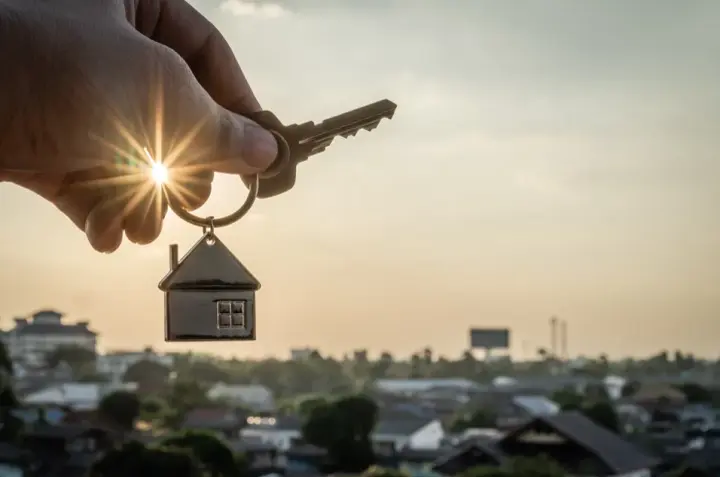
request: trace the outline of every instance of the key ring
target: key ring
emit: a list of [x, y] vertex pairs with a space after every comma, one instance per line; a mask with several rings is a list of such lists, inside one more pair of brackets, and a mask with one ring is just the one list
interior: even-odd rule
[[275, 160], [267, 170], [253, 176], [249, 188], [248, 194], [243, 204], [233, 213], [223, 217], [217, 218], [211, 216], [203, 218], [188, 211], [172, 199], [170, 195], [165, 191], [166, 199], [171, 210], [179, 217], [183, 220], [193, 225], [201, 227], [205, 230], [210, 230], [211, 236], [215, 228], [227, 226], [237, 222], [247, 214], [257, 199], [261, 178], [269, 178], [278, 174], [289, 162], [291, 153], [289, 144], [281, 134], [273, 129], [267, 129], [276, 139], [278, 150], [278, 154]]
[[175, 214], [183, 220], [193, 225], [202, 227], [204, 231], [209, 230], [212, 235], [215, 228], [227, 226], [236, 222], [246, 215], [254, 204], [257, 197], [260, 176], [254, 175], [250, 184], [248, 194], [243, 204], [234, 212], [228, 215], [218, 218], [212, 216], [203, 218], [192, 213], [186, 210], [166, 193], [166, 197], [170, 208]]

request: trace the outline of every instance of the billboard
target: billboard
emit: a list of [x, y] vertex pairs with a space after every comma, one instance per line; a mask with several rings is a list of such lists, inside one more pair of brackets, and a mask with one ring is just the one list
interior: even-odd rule
[[470, 344], [471, 348], [486, 349], [506, 349], [510, 347], [510, 330], [507, 328], [472, 328], [470, 331]]

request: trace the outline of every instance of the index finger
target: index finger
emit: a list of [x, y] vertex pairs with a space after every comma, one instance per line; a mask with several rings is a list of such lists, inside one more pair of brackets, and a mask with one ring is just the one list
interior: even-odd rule
[[197, 80], [216, 102], [227, 110], [242, 114], [252, 113], [262, 110], [235, 56], [226, 40], [215, 26], [185, 0], [135, 0], [135, 26], [138, 31], [149, 38], [170, 48], [180, 55], [190, 67]]

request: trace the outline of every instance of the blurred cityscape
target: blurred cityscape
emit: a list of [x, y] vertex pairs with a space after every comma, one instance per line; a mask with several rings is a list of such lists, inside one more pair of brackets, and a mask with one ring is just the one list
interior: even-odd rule
[[[0, 468], [8, 475], [87, 475], [93, 465], [108, 458], [108, 450], [131, 441], [143, 449], [196, 436], [218, 436], [242, 463], [215, 475], [322, 475], [332, 472], [360, 472], [371, 464], [408, 475], [456, 475], [483, 468], [505, 469], [518, 459], [550, 457], [547, 473], [580, 476], [628, 475], [643, 476], [690, 472], [720, 476], [720, 363], [679, 351], [660, 351], [653, 357], [612, 362], [606, 356], [570, 359], [567, 353], [567, 323], [551, 317], [548, 348], [538, 349], [536, 360], [517, 362], [492, 351], [509, 347], [511, 330], [485, 329], [469, 330], [468, 350], [459, 349], [456, 358], [435, 356], [431, 347], [423, 348], [406, 360], [395, 359], [389, 351], [372, 358], [366, 350], [355, 350], [336, 360], [313, 349], [292, 349], [287, 359], [241, 360], [194, 354], [160, 354], [151, 349], [97, 353], [98, 337], [88, 322], [68, 322], [59, 311], [41, 310], [26, 318], [16, 318], [13, 328], [3, 331], [5, 376], [11, 375], [0, 398], [3, 425], [0, 429]], [[116, 466], [114, 472], [93, 475], [127, 475], [133, 472], [130, 467]], [[140, 448], [127, 445], [121, 449], [131, 461]]]

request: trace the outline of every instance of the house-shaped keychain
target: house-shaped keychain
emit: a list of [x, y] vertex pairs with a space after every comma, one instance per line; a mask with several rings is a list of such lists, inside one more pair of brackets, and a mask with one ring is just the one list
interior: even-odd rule
[[261, 287], [259, 282], [214, 234], [205, 234], [188, 252], [179, 262], [177, 244], [170, 245], [170, 271], [160, 282], [159, 287], [165, 294], [166, 341], [254, 340], [256, 336], [255, 331], [255, 292]]

